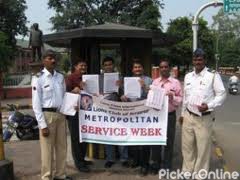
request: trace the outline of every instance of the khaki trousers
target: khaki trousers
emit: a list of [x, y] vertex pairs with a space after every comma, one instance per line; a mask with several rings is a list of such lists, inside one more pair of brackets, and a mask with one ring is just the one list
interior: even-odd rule
[[202, 169], [209, 171], [209, 167], [211, 152], [211, 140], [213, 121], [212, 122], [213, 116], [212, 114], [199, 117], [192, 115], [188, 112], [187, 111], [184, 113], [184, 117], [182, 129], [182, 146], [183, 162], [182, 171], [184, 172], [188, 172], [192, 173], [194, 172], [198, 172]]
[[[43, 137], [41, 131], [40, 132], [40, 136], [41, 158], [41, 179], [44, 180], [51, 180], [55, 177], [58, 178], [65, 178], [66, 165], [67, 149], [66, 125], [66, 123], [65, 116], [59, 113], [51, 112], [44, 112], [44, 116], [48, 127], [50, 132], [49, 136], [47, 137]], [[54, 177], [53, 175], [53, 168], [56, 167]], [[54, 159], [56, 160], [55, 164], [52, 163], [54, 163]]]

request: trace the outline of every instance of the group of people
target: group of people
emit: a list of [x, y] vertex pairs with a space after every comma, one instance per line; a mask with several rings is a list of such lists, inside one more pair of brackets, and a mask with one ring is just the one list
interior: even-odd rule
[[[167, 144], [166, 146], [157, 145], [153, 146], [142, 145], [138, 146], [117, 146], [121, 163], [123, 167], [136, 167], [140, 166], [140, 175], [147, 175], [150, 171], [155, 174], [161, 169], [172, 169], [172, 164], [176, 123], [176, 110], [182, 104], [182, 113], [179, 120], [182, 125], [182, 149], [183, 161], [182, 172], [198, 172], [202, 169], [208, 170], [210, 157], [211, 143], [210, 139], [211, 135], [214, 116], [213, 112], [215, 108], [223, 103], [226, 95], [225, 90], [220, 75], [216, 72], [210, 72], [206, 66], [205, 54], [202, 49], [196, 49], [193, 54], [193, 62], [194, 70], [185, 76], [183, 89], [180, 81], [170, 76], [170, 62], [166, 59], [162, 59], [159, 65], [160, 71], [160, 77], [154, 80], [144, 74], [144, 68], [142, 62], [138, 59], [133, 59], [132, 66], [132, 76], [140, 78], [139, 82], [141, 86], [141, 98], [131, 98], [124, 96], [123, 86], [120, 80], [116, 82], [119, 86], [119, 92], [116, 93], [104, 94], [107, 99], [115, 101], [131, 102], [146, 99], [151, 84], [165, 89], [166, 94], [169, 98], [168, 109]], [[64, 76], [55, 70], [56, 60], [56, 56], [54, 52], [50, 51], [46, 51], [43, 56], [44, 69], [36, 75], [36, 79], [32, 86], [32, 90], [33, 94], [32, 99], [33, 109], [39, 124], [42, 167], [41, 170], [41, 178], [44, 180], [72, 179], [66, 175], [66, 123], [64, 115], [60, 114], [59, 111], [63, 98], [65, 92], [69, 92], [79, 94], [84, 87], [84, 83], [81, 76], [87, 73], [87, 62], [82, 59], [75, 60], [73, 65], [74, 71], [64, 81]], [[74, 162], [79, 171], [89, 173], [91, 162], [85, 160], [87, 146], [86, 142], [79, 142], [79, 135], [78, 112], [73, 116], [66, 117], [71, 136], [72, 154]], [[105, 149], [106, 159], [105, 168], [111, 168], [115, 161], [113, 145], [105, 145]], [[114, 72], [114, 59], [110, 56], [103, 59], [102, 66], [105, 74]], [[202, 103], [197, 106], [192, 104], [193, 99], [200, 96], [198, 95], [202, 95]], [[55, 172], [53, 175], [53, 163], [54, 151], [56, 161], [55, 168]], [[100, 75], [100, 83], [103, 76]], [[101, 87], [100, 93], [104, 92]], [[195, 112], [196, 108], [200, 114]]]

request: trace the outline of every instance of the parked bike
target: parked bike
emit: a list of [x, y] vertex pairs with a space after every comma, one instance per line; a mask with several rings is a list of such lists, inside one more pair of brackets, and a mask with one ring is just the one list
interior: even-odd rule
[[230, 83], [229, 92], [229, 93], [233, 95], [237, 95], [238, 93], [238, 84], [236, 83], [232, 83], [231, 85]]
[[17, 134], [16, 135], [19, 140], [35, 140], [39, 139], [39, 130], [37, 120], [33, 117], [27, 114], [24, 114], [18, 111], [16, 106], [12, 104], [7, 104], [11, 113], [8, 118], [6, 125], [3, 130], [3, 141], [6, 142], [10, 140], [13, 134]]

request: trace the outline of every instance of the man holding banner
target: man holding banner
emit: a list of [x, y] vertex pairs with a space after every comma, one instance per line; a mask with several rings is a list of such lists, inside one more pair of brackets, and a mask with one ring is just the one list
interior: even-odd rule
[[160, 168], [168, 169], [172, 169], [172, 164], [173, 150], [175, 134], [176, 120], [176, 110], [180, 105], [182, 101], [183, 95], [181, 86], [180, 82], [176, 79], [172, 77], [170, 77], [170, 67], [169, 62], [167, 59], [163, 59], [160, 63], [159, 68], [160, 66], [160, 74], [161, 76], [153, 81], [153, 85], [156, 86], [160, 87], [164, 89], [169, 100], [168, 105], [168, 115], [167, 136], [167, 144], [164, 148], [164, 155], [163, 159], [161, 156], [161, 152], [162, 146], [152, 146], [152, 159], [154, 163], [151, 165], [151, 169], [153, 174], [157, 174]]
[[[115, 163], [114, 160], [114, 155], [113, 150], [114, 152], [114, 146], [112, 145], [107, 145], [105, 146], [106, 154], [106, 159], [105, 168], [111, 168], [111, 166]], [[114, 60], [112, 57], [108, 56], [104, 58], [102, 64], [104, 73], [113, 73], [114, 71]], [[120, 156], [120, 161], [122, 162], [122, 166], [125, 167], [129, 166], [128, 165], [128, 150], [127, 146], [118, 146], [118, 148]], [[113, 93], [104, 94], [106, 99], [113, 101], [120, 101], [120, 97], [119, 92], [111, 92]], [[104, 75], [100, 75], [100, 83], [101, 87], [103, 84], [103, 81]], [[117, 83], [115, 84], [120, 85], [120, 81], [119, 80], [115, 82]], [[103, 91], [103, 86], [101, 89], [102, 93]]]
[[[90, 170], [88, 166], [89, 162], [84, 160], [86, 153], [87, 147], [87, 143], [85, 142], [80, 143], [79, 136], [79, 116], [78, 112], [73, 116], [67, 116], [69, 129], [71, 136], [72, 155], [75, 165], [78, 169], [79, 171], [84, 172], [89, 172]], [[82, 59], [78, 59], [74, 65], [74, 72], [66, 78], [66, 86], [67, 92], [76, 93], [74, 94], [79, 94], [81, 90], [82, 75], [87, 73], [87, 65], [86, 61]]]
[[[121, 98], [122, 101], [127, 102], [131, 101], [130, 102], [146, 99], [150, 84], [152, 83], [152, 79], [149, 77], [144, 75], [144, 72], [143, 65], [140, 61], [139, 59], [135, 59], [134, 61], [133, 59], [132, 70], [132, 76], [134, 77], [138, 77], [140, 78], [139, 82], [141, 86], [141, 97], [139, 98], [130, 98], [123, 95]], [[147, 145], [144, 145], [140, 146], [132, 146], [128, 148], [130, 148], [130, 152], [132, 156], [133, 160], [132, 167], [137, 167], [139, 164], [141, 167], [139, 174], [142, 176], [143, 176], [147, 175], [149, 166], [150, 148], [151, 147]]]

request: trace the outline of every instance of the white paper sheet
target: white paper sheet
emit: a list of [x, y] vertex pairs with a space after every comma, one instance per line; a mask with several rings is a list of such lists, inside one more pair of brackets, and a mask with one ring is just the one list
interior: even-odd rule
[[82, 78], [83, 82], [85, 82], [86, 86], [84, 88], [85, 91], [91, 94], [99, 94], [99, 75], [83, 75]]
[[116, 83], [119, 79], [119, 73], [104, 73], [104, 86], [103, 84], [104, 89], [104, 93], [107, 93], [118, 92], [119, 86], [118, 87]]
[[151, 85], [148, 94], [147, 98], [146, 103], [145, 105], [149, 107], [150, 107], [160, 110], [162, 109], [164, 100], [165, 92], [165, 90], [163, 88], [156, 86]]
[[141, 79], [138, 77], [125, 77], [124, 80], [124, 95], [129, 98], [140, 98], [141, 96], [141, 86], [139, 80]]
[[67, 93], [69, 92], [65, 93], [62, 105], [60, 109], [60, 112], [63, 114], [67, 115], [74, 116], [76, 112], [75, 106], [78, 106], [79, 96], [80, 98], [79, 94]]
[[188, 109], [192, 112], [200, 116], [203, 114], [198, 110], [198, 106], [200, 106], [203, 102], [203, 98], [205, 97], [201, 94], [195, 94], [197, 95], [192, 95], [189, 99], [189, 104]]

